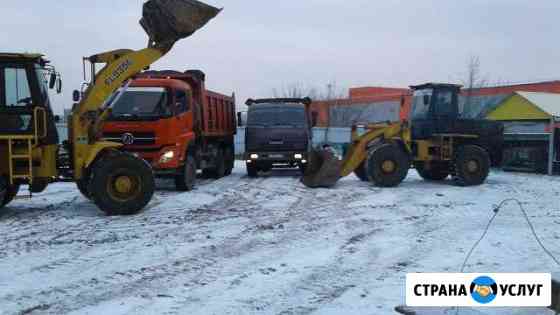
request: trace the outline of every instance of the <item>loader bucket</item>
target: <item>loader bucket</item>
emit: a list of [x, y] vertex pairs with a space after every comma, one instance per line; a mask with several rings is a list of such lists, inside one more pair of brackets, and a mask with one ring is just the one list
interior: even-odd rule
[[306, 186], [312, 188], [329, 188], [334, 186], [341, 176], [342, 160], [341, 162], [331, 150], [318, 150], [316, 151], [312, 151], [309, 156], [309, 163], [303, 177], [302, 176], [301, 182]]
[[143, 16], [140, 23], [148, 35], [151, 41], [157, 45], [171, 45], [179, 40], [190, 36], [205, 25], [218, 14], [222, 10], [195, 0], [150, 0], [143, 5]]

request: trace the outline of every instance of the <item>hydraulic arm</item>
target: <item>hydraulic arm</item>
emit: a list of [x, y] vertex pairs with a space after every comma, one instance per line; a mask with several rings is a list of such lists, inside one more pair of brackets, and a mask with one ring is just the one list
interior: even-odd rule
[[[92, 66], [92, 82], [84, 93], [82, 98], [73, 111], [69, 137], [72, 147], [74, 176], [76, 180], [82, 179], [85, 171], [103, 150], [120, 146], [116, 143], [99, 141], [99, 131], [110, 110], [105, 104], [107, 99], [128, 80], [167, 54], [178, 40], [190, 36], [218, 14], [220, 10], [195, 0], [167, 1], [151, 0], [144, 4], [143, 17], [140, 22], [149, 36], [148, 48], [136, 51], [123, 49], [101, 53], [85, 58]], [[99, 72], [95, 73], [95, 64], [106, 64]]]

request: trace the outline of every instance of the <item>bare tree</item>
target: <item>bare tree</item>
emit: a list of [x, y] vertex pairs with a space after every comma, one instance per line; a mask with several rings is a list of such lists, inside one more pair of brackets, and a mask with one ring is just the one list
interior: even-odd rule
[[272, 91], [273, 96], [276, 98], [300, 98], [309, 97], [314, 98], [317, 93], [316, 89], [312, 87], [308, 87], [304, 84], [300, 82], [297, 82], [285, 85], [279, 89], [275, 88]]
[[482, 74], [481, 69], [481, 64], [479, 56], [472, 55], [469, 58], [467, 66], [467, 70], [466, 77], [463, 81], [463, 84], [466, 90], [466, 97], [465, 106], [469, 106], [472, 105], [472, 98], [474, 90], [482, 88], [488, 85], [488, 81], [487, 76]]
[[[300, 82], [293, 83], [285, 85], [281, 88], [271, 90], [274, 97], [296, 98], [309, 97], [315, 101], [330, 101], [327, 109], [329, 120], [330, 120], [331, 108], [339, 108], [341, 105], [340, 100], [346, 98], [346, 91], [342, 88], [340, 88], [336, 81], [331, 81], [321, 87], [306, 85]], [[331, 125], [330, 121], [327, 121], [326, 128], [324, 134], [324, 143], [328, 143], [328, 138]], [[347, 114], [345, 110], [340, 111], [344, 117]]]
[[344, 89], [339, 88], [336, 81], [331, 81], [323, 86], [319, 87], [308, 85], [298, 82], [287, 84], [280, 88], [273, 88], [272, 93], [273, 97], [292, 98], [298, 98], [309, 97], [314, 100], [319, 101], [340, 99], [345, 97], [345, 93]]

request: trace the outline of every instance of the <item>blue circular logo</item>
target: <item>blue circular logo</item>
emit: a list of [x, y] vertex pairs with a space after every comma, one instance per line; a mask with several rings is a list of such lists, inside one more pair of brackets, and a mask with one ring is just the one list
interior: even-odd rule
[[486, 276], [482, 276], [477, 278], [471, 283], [470, 290], [471, 295], [473, 299], [477, 302], [481, 304], [487, 304], [491, 302], [496, 298], [498, 291], [498, 286], [496, 282], [491, 278]]

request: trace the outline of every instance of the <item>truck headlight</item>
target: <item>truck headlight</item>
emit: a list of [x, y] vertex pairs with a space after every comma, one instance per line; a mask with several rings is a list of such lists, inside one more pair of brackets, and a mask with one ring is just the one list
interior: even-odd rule
[[159, 161], [161, 163], [167, 163], [173, 160], [175, 156], [175, 152], [171, 150], [170, 151], [166, 151], [165, 153], [161, 155], [161, 157]]
[[251, 154], [250, 157], [251, 159], [255, 160], [259, 158], [259, 155], [257, 154]]
[[303, 159], [303, 155], [301, 154], [296, 154], [295, 153], [294, 158], [299, 160]]

